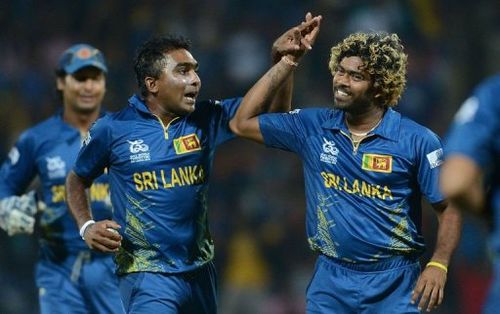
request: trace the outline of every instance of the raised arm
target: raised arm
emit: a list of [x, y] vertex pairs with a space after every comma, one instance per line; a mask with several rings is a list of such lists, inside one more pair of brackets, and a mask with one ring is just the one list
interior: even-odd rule
[[116, 252], [121, 245], [122, 237], [115, 230], [121, 228], [117, 223], [111, 220], [106, 220], [95, 222], [92, 217], [89, 200], [87, 196], [86, 190], [92, 183], [77, 175], [75, 172], [71, 171], [68, 176], [66, 182], [66, 199], [71, 213], [75, 219], [80, 230], [80, 234], [90, 248], [103, 252]]
[[[311, 49], [315, 38], [320, 28], [312, 29], [312, 15], [309, 11], [305, 17], [305, 19], [298, 28], [303, 28], [305, 32], [310, 31], [310, 32], [314, 31], [314, 34], [303, 34], [308, 38], [296, 38], [295, 29], [293, 28], [287, 31], [278, 38], [275, 41], [272, 46], [272, 56], [273, 64], [276, 64], [281, 61], [282, 57], [293, 52], [300, 53], [301, 49], [301, 44], [307, 49]], [[293, 85], [293, 70], [283, 84], [278, 89], [267, 112], [287, 112], [291, 110], [291, 105]]]
[[276, 40], [273, 46], [273, 57], [276, 64], [265, 74], [259, 80], [246, 94], [238, 110], [233, 118], [230, 122], [230, 127], [233, 132], [239, 136], [263, 143], [262, 136], [258, 122], [258, 115], [267, 112], [282, 112], [291, 110], [291, 96], [293, 81], [293, 71], [298, 65], [298, 63], [307, 50], [310, 50], [319, 32], [321, 16], [312, 17], [309, 12], [306, 16], [306, 21], [286, 32]]
[[412, 298], [413, 304], [420, 298], [418, 305], [420, 309], [429, 311], [441, 304], [444, 297], [444, 288], [446, 283], [448, 267], [451, 257], [459, 242], [460, 238], [462, 222], [462, 217], [460, 211], [446, 201], [432, 205], [437, 215], [439, 224], [438, 228], [436, 245], [431, 260], [427, 263], [416, 284]]

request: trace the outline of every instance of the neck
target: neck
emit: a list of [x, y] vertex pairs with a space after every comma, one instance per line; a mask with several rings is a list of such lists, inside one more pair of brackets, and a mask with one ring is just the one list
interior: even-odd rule
[[97, 119], [99, 115], [99, 111], [97, 110], [87, 113], [76, 112], [71, 110], [66, 110], [65, 108], [63, 115], [63, 120], [70, 125], [80, 130], [82, 134], [86, 133], [89, 129], [92, 123]]
[[156, 99], [149, 97], [145, 98], [145, 103], [151, 113], [158, 117], [165, 125], [169, 124], [171, 121], [177, 117], [177, 115], [171, 112], [165, 110], [156, 100]]
[[380, 123], [382, 119], [386, 109], [375, 107], [371, 108], [373, 109], [358, 114], [346, 112], [345, 117], [345, 121], [348, 128], [351, 134], [358, 136], [365, 136], [376, 128]]

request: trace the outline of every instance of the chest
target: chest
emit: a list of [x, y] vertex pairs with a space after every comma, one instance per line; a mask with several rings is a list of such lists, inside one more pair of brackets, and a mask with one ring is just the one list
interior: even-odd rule
[[325, 131], [309, 138], [306, 142], [304, 150], [307, 170], [320, 173], [322, 177], [327, 176], [335, 181], [358, 182], [373, 185], [387, 186], [406, 185], [411, 181], [416, 180], [418, 160], [410, 143], [398, 142], [379, 137], [375, 135], [365, 138], [357, 145], [347, 134], [340, 131], [334, 132], [330, 130]]
[[67, 174], [72, 169], [81, 146], [81, 139], [77, 136], [71, 139], [55, 139], [42, 143], [38, 149], [36, 163], [37, 171], [42, 181], [50, 185], [64, 184]]
[[208, 129], [191, 123], [181, 122], [164, 128], [160, 123], [148, 122], [150, 123], [139, 123], [129, 132], [117, 138], [112, 144], [112, 149], [111, 168], [126, 173], [149, 172], [159, 170], [169, 170], [173, 168], [180, 168], [192, 166], [205, 166], [211, 162], [213, 153], [212, 135]]

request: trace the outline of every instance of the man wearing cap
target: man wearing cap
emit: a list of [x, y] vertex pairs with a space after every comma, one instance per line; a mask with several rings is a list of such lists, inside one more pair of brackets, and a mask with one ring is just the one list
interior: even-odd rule
[[[39, 291], [40, 313], [124, 313], [117, 286], [118, 282], [113, 272], [112, 256], [90, 251], [80, 237], [78, 229], [66, 206], [64, 185], [67, 173], [72, 169], [82, 143], [83, 137], [94, 121], [100, 116], [101, 105], [105, 92], [107, 69], [103, 55], [98, 49], [86, 44], [76, 44], [61, 54], [56, 72], [56, 81], [57, 91], [63, 104], [62, 110], [50, 118], [23, 132], [0, 169], [0, 227], [10, 235], [21, 233], [33, 234], [35, 215], [41, 208], [37, 204], [45, 204], [40, 220], [39, 259], [36, 265], [36, 283]], [[106, 219], [112, 215], [109, 203], [107, 175], [101, 175], [88, 190], [93, 215]], [[37, 194], [33, 191], [23, 194], [36, 176], [40, 178], [41, 186], [40, 200], [35, 199]]]

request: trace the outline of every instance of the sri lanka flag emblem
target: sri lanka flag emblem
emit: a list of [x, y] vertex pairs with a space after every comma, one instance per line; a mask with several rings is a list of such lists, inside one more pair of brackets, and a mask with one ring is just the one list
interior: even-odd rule
[[377, 172], [390, 173], [392, 172], [392, 156], [387, 155], [367, 154], [363, 154], [362, 165], [362, 169], [369, 171]]
[[194, 133], [189, 135], [183, 136], [179, 138], [174, 139], [173, 143], [177, 155], [191, 152], [201, 150], [201, 145], [199, 140], [196, 134], [195, 135]]

